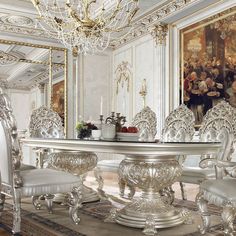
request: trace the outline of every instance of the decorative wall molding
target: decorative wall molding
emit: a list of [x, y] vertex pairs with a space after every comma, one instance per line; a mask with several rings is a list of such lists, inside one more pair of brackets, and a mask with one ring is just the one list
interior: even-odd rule
[[150, 31], [152, 31], [154, 25], [161, 21], [165, 18], [175, 13], [201, 1], [202, 0], [173, 0], [168, 4], [167, 4], [148, 15], [143, 17], [139, 20], [133, 23], [133, 30], [124, 36], [119, 39], [112, 41], [111, 46], [115, 49], [133, 40], [145, 35], [146, 34], [150, 33]]
[[118, 94], [119, 90], [119, 88], [120, 84], [123, 89], [124, 86], [126, 82], [127, 84], [127, 92], [129, 92], [132, 73], [130, 67], [131, 69], [131, 66], [128, 61], [122, 61], [117, 67], [115, 71], [116, 77], [115, 82], [116, 80], [116, 94]]
[[166, 44], [166, 40], [168, 32], [168, 25], [166, 24], [162, 24], [160, 23], [154, 26], [153, 27], [150, 31], [150, 32], [153, 37], [155, 41], [156, 45], [164, 45]]

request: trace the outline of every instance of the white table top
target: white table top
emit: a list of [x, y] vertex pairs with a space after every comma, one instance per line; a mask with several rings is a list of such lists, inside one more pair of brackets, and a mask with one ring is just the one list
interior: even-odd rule
[[21, 141], [24, 145], [32, 147], [50, 148], [67, 150], [95, 152], [108, 153], [122, 154], [126, 155], [155, 156], [169, 155], [206, 154], [211, 154], [218, 153], [222, 147], [221, 143], [203, 142], [178, 142], [173, 143], [167, 142], [163, 143], [159, 142], [135, 142], [101, 141], [90, 140], [68, 139], [47, 139], [29, 138], [21, 139]]

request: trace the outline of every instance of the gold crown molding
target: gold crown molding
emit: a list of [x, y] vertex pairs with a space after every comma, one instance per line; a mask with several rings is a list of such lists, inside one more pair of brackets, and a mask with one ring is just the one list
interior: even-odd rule
[[22, 46], [34, 47], [35, 48], [49, 49], [51, 48], [53, 50], [64, 51], [67, 49], [59, 47], [51, 46], [36, 44], [29, 43], [17, 41], [11, 40], [0, 39], [0, 44], [4, 44], [13, 45], [11, 44]]
[[150, 33], [152, 30], [154, 25], [161, 21], [165, 18], [174, 14], [178, 11], [182, 10], [201, 1], [202, 0], [173, 0], [168, 4], [154, 11], [150, 14], [143, 17], [139, 20], [133, 23], [134, 29], [129, 33], [119, 39], [112, 41], [111, 45], [113, 49], [115, 49], [134, 40], [143, 36]]

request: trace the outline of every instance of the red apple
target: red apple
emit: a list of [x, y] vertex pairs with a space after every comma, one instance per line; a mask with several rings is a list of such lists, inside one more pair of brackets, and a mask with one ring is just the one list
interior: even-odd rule
[[128, 132], [131, 133], [137, 133], [138, 131], [139, 130], [135, 127], [132, 126], [128, 127]]
[[124, 125], [121, 129], [121, 132], [127, 133], [128, 131], [127, 127], [125, 126]]

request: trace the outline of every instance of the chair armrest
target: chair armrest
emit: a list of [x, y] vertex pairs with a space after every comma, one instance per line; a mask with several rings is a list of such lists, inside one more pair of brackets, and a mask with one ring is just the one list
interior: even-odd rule
[[233, 178], [236, 178], [236, 162], [228, 161], [222, 161], [215, 159], [211, 158], [207, 158], [200, 161], [199, 166], [202, 168], [212, 168], [217, 167], [216, 170], [216, 175], [218, 171], [219, 173], [219, 169], [221, 169], [221, 172], [225, 174], [223, 175], [227, 175]]
[[199, 164], [200, 167], [204, 169], [205, 168], [212, 168], [216, 166], [217, 167], [221, 168], [225, 168], [236, 167], [236, 162], [226, 161], [222, 161], [215, 159], [211, 158], [207, 158], [202, 160], [201, 160]]

